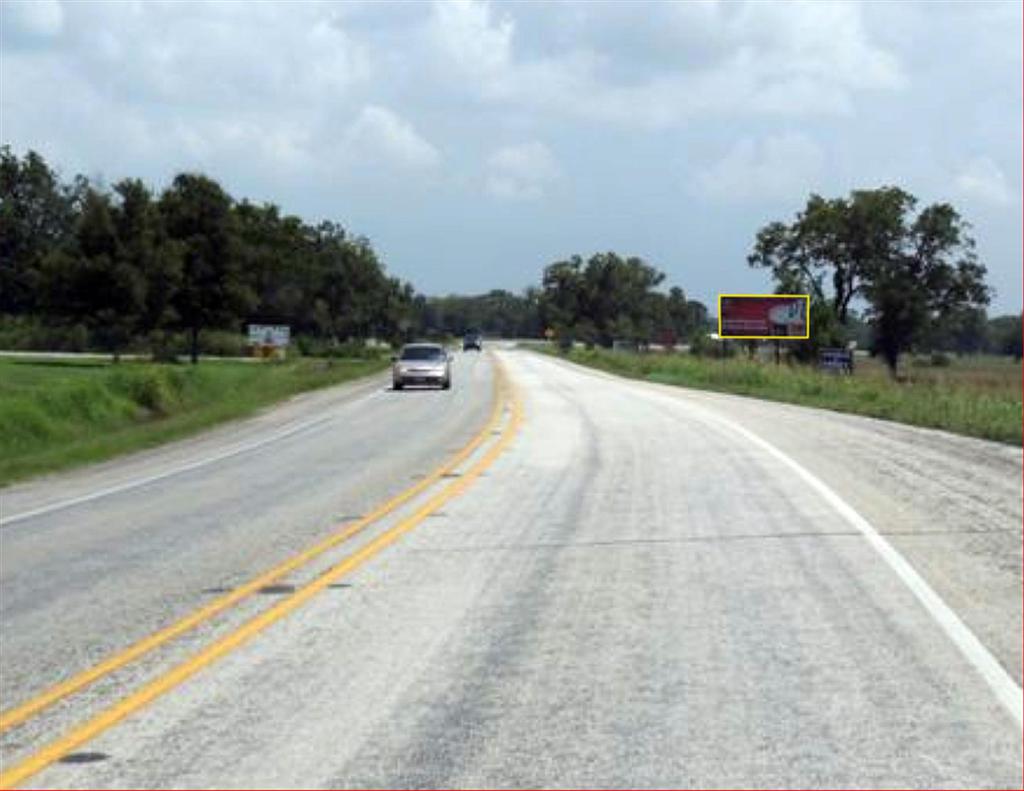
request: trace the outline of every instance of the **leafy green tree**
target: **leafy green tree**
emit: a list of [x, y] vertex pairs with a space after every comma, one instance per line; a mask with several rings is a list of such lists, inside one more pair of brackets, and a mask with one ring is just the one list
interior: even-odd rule
[[790, 226], [780, 222], [770, 223], [758, 232], [753, 250], [747, 260], [751, 266], [770, 269], [776, 282], [801, 293], [810, 293], [814, 298], [825, 299], [824, 278], [831, 282], [832, 308], [840, 324], [846, 324], [850, 302], [863, 292], [866, 277], [879, 260], [885, 260], [890, 254], [892, 244], [904, 234], [904, 217], [914, 204], [913, 197], [899, 188], [885, 187], [879, 189], [852, 191], [849, 198], [826, 199], [813, 193], [802, 211]]
[[136, 331], [145, 306], [145, 276], [123, 253], [108, 196], [91, 190], [86, 194], [73, 245], [52, 252], [44, 261], [41, 276], [47, 306], [53, 314], [88, 327], [96, 341], [119, 359], [119, 352], [131, 339]]
[[[363, 338], [372, 333], [392, 338], [416, 333], [424, 298], [418, 298], [410, 286], [386, 275], [381, 261], [366, 239], [350, 238], [339, 224], [327, 222], [313, 227], [269, 204], [235, 203], [215, 182], [199, 174], [181, 174], [157, 201], [138, 179], [125, 179], [104, 195], [80, 176], [65, 184], [34, 151], [19, 159], [7, 146], [0, 148], [0, 314], [29, 316], [41, 325], [56, 323], [46, 331], [75, 320], [74, 333], [86, 337], [88, 324], [101, 334], [108, 328], [132, 326], [132, 336], [148, 336], [151, 346], [172, 350], [171, 329], [188, 332], [193, 360], [197, 358], [202, 329], [236, 325], [244, 317], [267, 323], [289, 323], [295, 331], [331, 338]], [[86, 320], [88, 309], [78, 286], [109, 264], [111, 273], [134, 272], [142, 278], [143, 308], [123, 313], [124, 321], [98, 321], [98, 314]], [[500, 299], [490, 308], [473, 302], [472, 310], [507, 312]], [[102, 343], [121, 343], [112, 338]]]
[[[791, 225], [773, 221], [758, 232], [753, 250], [747, 260], [751, 266], [770, 269], [781, 292], [800, 290], [812, 294], [811, 328], [820, 344], [823, 331], [841, 338], [840, 325], [847, 324], [851, 300], [860, 297], [867, 303], [866, 315], [873, 331], [876, 350], [882, 354], [894, 376], [900, 354], [925, 337], [931, 328], [962, 311], [978, 309], [988, 303], [990, 291], [984, 283], [985, 267], [978, 262], [967, 225], [949, 204], [934, 204], [914, 215], [917, 202], [912, 195], [894, 186], [853, 192], [849, 198], [828, 200], [813, 194]], [[825, 302], [830, 304], [832, 317], [822, 309]], [[830, 295], [823, 283], [831, 282]]]
[[172, 301], [179, 325], [188, 332], [190, 340], [190, 356], [193, 363], [198, 361], [200, 332], [206, 328], [237, 326], [242, 318], [254, 304], [255, 298], [243, 274], [231, 198], [215, 181], [199, 174], [179, 174], [160, 198], [160, 208], [169, 238], [180, 244], [182, 265], [180, 285]]
[[348, 239], [343, 229], [332, 223], [322, 223], [316, 230], [316, 257], [318, 276], [315, 291], [316, 297], [322, 304], [321, 314], [325, 323], [320, 330], [334, 339], [366, 338], [377, 329], [388, 287], [387, 280], [372, 248], [366, 239]]
[[664, 275], [641, 259], [634, 257], [624, 258], [612, 252], [592, 255], [584, 265], [580, 256], [553, 263], [544, 270], [539, 308], [542, 322], [562, 334], [572, 335], [587, 342], [610, 347], [616, 338], [647, 344], [658, 330], [664, 330], [670, 323], [662, 296], [656, 297], [654, 289], [663, 281]]
[[664, 279], [664, 275], [638, 257], [621, 258], [613, 252], [593, 255], [588, 261], [583, 274], [585, 315], [596, 326], [599, 344], [610, 347], [616, 337], [643, 343], [649, 342], [654, 328], [649, 295]]
[[541, 290], [535, 286], [529, 286], [523, 292], [517, 319], [517, 325], [514, 336], [524, 338], [537, 338], [542, 336], [544, 328], [542, 325], [540, 313]]
[[415, 295], [413, 287], [397, 278], [388, 278], [384, 295], [379, 308], [376, 334], [396, 345], [413, 339], [414, 316], [413, 303]]
[[139, 332], [150, 335], [154, 341], [153, 333], [162, 333], [177, 322], [179, 317], [173, 305], [182, 280], [182, 245], [168, 238], [161, 214], [150, 190], [138, 179], [126, 179], [114, 185], [113, 191], [117, 199], [111, 210], [112, 217], [119, 241], [119, 259], [138, 273], [143, 278], [145, 286], [144, 304], [138, 324]]
[[669, 291], [666, 302], [670, 327], [678, 339], [692, 339], [695, 334], [705, 335], [708, 331], [708, 311], [706, 306], [699, 301], [687, 299], [684, 290], [677, 286], [673, 286]]
[[297, 332], [318, 332], [320, 325], [314, 317], [316, 313], [316, 292], [319, 280], [312, 230], [296, 216], [282, 216], [277, 206], [270, 204], [258, 206], [244, 200], [233, 208], [239, 235], [239, 251], [246, 280], [257, 299], [251, 315], [253, 321], [290, 324]]
[[1012, 356], [1019, 361], [1022, 357], [1022, 315], [1015, 315], [1001, 316], [990, 319], [988, 323], [988, 339], [987, 346], [989, 351], [999, 354]]
[[980, 309], [989, 302], [991, 291], [984, 283], [985, 267], [978, 261], [974, 251], [974, 241], [967, 233], [967, 226], [949, 204], [936, 204], [923, 209], [912, 222], [906, 222], [902, 233], [887, 256], [875, 258], [866, 276], [865, 295], [869, 305], [869, 320], [875, 330], [876, 345], [895, 376], [900, 354], [910, 348], [918, 338], [937, 322], [945, 322], [959, 311]]
[[71, 240], [75, 232], [74, 189], [61, 185], [56, 174], [38, 153], [30, 150], [22, 160], [13, 154], [8, 145], [0, 149], [0, 312], [13, 315], [32, 313], [39, 307], [37, 303], [40, 269], [43, 259]]
[[584, 294], [583, 265], [581, 256], [575, 255], [569, 259], [552, 263], [544, 269], [542, 279], [542, 291], [540, 303], [541, 319], [547, 329], [551, 329], [560, 337], [571, 337], [575, 326], [584, 318], [586, 306]]

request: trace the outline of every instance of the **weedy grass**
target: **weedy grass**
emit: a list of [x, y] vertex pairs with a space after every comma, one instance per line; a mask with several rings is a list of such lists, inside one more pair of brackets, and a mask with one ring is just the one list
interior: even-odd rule
[[[616, 374], [673, 385], [732, 393], [868, 416], [1018, 445], [1022, 442], [1022, 371], [1020, 362], [1005, 358], [979, 355], [945, 360], [936, 366], [929, 358], [909, 358], [894, 381], [883, 365], [873, 359], [857, 360], [856, 372], [850, 376], [833, 375], [808, 366], [783, 364], [743, 358], [704, 358], [683, 354], [643, 354], [573, 349], [566, 359]], [[547, 353], [558, 354], [551, 348], [542, 348]]]
[[384, 369], [388, 362], [384, 357], [367, 359], [304, 359], [259, 363], [204, 361], [197, 366], [124, 361], [116, 365], [102, 360], [0, 359], [0, 485], [32, 475], [101, 460], [185, 436], [225, 421], [246, 416], [265, 406], [303, 391], [341, 383]]

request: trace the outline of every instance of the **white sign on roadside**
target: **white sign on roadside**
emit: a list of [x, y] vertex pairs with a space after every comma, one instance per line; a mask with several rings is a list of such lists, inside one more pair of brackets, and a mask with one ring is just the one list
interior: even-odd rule
[[267, 325], [249, 324], [248, 329], [248, 339], [250, 345], [259, 346], [271, 346], [275, 348], [283, 348], [288, 346], [290, 342], [290, 327], [286, 325]]

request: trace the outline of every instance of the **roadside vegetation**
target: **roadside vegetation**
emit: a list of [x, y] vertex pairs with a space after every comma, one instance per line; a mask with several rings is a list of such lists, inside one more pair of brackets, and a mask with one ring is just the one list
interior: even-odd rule
[[[750, 396], [890, 420], [1018, 445], [1022, 443], [1022, 364], [1012, 358], [976, 355], [962, 358], [914, 357], [905, 360], [897, 379], [891, 378], [884, 363], [870, 358], [858, 359], [854, 375], [830, 374], [805, 365], [775, 363], [738, 357], [710, 358], [682, 353], [646, 353], [614, 352], [598, 349], [575, 349], [560, 353], [574, 362], [624, 376], [661, 383]], [[538, 350], [560, 354], [552, 345], [537, 345]]]
[[177, 439], [225, 421], [252, 414], [261, 408], [300, 392], [345, 382], [384, 369], [388, 358], [379, 356], [362, 359], [301, 359], [279, 362], [242, 362], [218, 361], [198, 366], [160, 364], [128, 361], [115, 365], [106, 360], [0, 359], [0, 485], [31, 475], [96, 461]]
[[[541, 321], [553, 343], [539, 348], [590, 366], [636, 378], [832, 409], [1016, 444], [1022, 443], [1021, 365], [1022, 329], [1020, 314], [989, 318], [986, 309], [993, 295], [968, 224], [949, 203], [920, 206], [916, 198], [898, 187], [881, 187], [830, 199], [813, 194], [790, 222], [772, 221], [756, 232], [746, 265], [770, 272], [777, 292], [810, 294], [810, 339], [786, 341], [778, 349], [778, 365], [759, 356], [776, 350], [754, 341], [724, 341], [712, 333], [716, 323], [701, 303], [688, 300], [680, 288], [657, 291], [665, 276], [642, 260], [608, 253], [557, 261], [544, 268], [539, 303]], [[854, 349], [869, 350], [871, 357], [858, 357], [855, 374], [846, 377], [818, 370], [823, 349]]]
[[126, 350], [145, 350], [161, 360], [185, 352], [193, 358], [224, 348], [224, 333], [242, 341], [246, 323], [289, 325], [292, 332], [329, 344], [376, 339], [397, 342], [413, 329], [417, 298], [411, 285], [388, 274], [370, 242], [332, 221], [307, 223], [275, 206], [234, 199], [214, 180], [200, 173], [180, 173], [158, 193], [138, 179], [126, 178], [107, 188], [79, 176], [65, 182], [37, 152], [18, 157], [7, 145], [0, 148], [0, 338], [7, 349], [106, 351], [115, 357]]
[[[573, 359], [627, 375], [837, 409], [1011, 442], [1021, 442], [1021, 314], [988, 317], [991, 292], [968, 224], [950, 204], [923, 205], [899, 187], [858, 190], [838, 199], [812, 195], [789, 222], [771, 221], [754, 234], [745, 266], [770, 272], [777, 293], [809, 293], [811, 339], [785, 343], [781, 367], [735, 358], [741, 348], [713, 337], [717, 318], [648, 261], [610, 251], [570, 256], [544, 266], [538, 283], [517, 294], [499, 289], [476, 295], [425, 296], [388, 272], [370, 242], [334, 221], [307, 222], [270, 204], [238, 200], [202, 173], [180, 173], [159, 191], [131, 177], [107, 187], [78, 176], [66, 181], [38, 154], [0, 146], [0, 350], [106, 352], [112, 363], [0, 361], [0, 482], [164, 441], [249, 412], [300, 390], [335, 383], [383, 367], [382, 347], [418, 339], [451, 339], [472, 329], [488, 335], [551, 340]], [[249, 324], [288, 324], [296, 359], [278, 365], [215, 362], [186, 368], [173, 364], [183, 357], [240, 357], [249, 352], [244, 328]], [[816, 370], [821, 349], [854, 346], [873, 354], [850, 378], [832, 377]], [[610, 354], [609, 348], [656, 349], [688, 348], [689, 355]], [[128, 354], [154, 362], [117, 361]]]

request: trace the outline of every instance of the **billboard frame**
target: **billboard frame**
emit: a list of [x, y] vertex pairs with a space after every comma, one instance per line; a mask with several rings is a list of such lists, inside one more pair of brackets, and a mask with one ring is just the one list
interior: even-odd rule
[[[810, 294], [779, 294], [719, 293], [718, 298], [718, 337], [723, 340], [808, 340], [810, 336]], [[794, 299], [799, 298], [805, 300], [805, 334], [800, 336], [790, 335], [723, 335], [722, 330], [722, 309], [721, 302], [723, 297], [735, 297], [779, 299]]]

